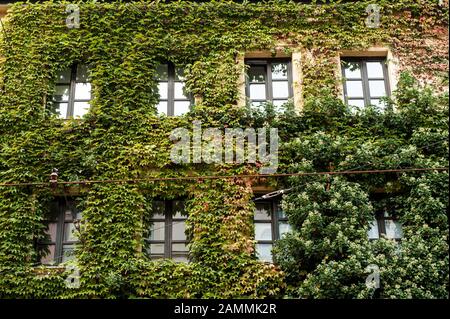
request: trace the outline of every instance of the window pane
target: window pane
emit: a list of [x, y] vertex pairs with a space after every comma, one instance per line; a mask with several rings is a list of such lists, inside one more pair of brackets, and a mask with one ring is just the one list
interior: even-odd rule
[[91, 98], [91, 84], [89, 83], [76, 83], [75, 90], [75, 100], [90, 100]]
[[379, 237], [378, 222], [375, 220], [374, 220], [370, 223], [369, 227], [368, 236], [369, 239], [378, 239]]
[[63, 70], [59, 72], [58, 73], [56, 79], [56, 83], [70, 83], [71, 73], [71, 69], [70, 68]]
[[344, 68], [344, 72], [345, 78], [350, 79], [360, 79], [361, 77], [361, 72], [360, 63], [358, 62], [344, 62], [343, 64]]
[[251, 103], [250, 104], [252, 108], [256, 109], [263, 110], [263, 104], [266, 102], [256, 101], [251, 101]]
[[73, 260], [75, 258], [74, 253], [74, 245], [72, 244], [70, 245], [64, 245], [63, 247], [63, 251], [62, 262], [65, 262], [69, 260]]
[[58, 223], [50, 223], [49, 222], [48, 227], [45, 232], [50, 238], [49, 240], [52, 242], [56, 242], [57, 224]]
[[362, 81], [347, 81], [346, 84], [347, 92], [347, 96], [350, 97], [363, 97], [363, 90]]
[[166, 114], [167, 116], [168, 108], [168, 102], [164, 101], [159, 101], [159, 103], [157, 105], [157, 112], [160, 114]]
[[174, 116], [179, 116], [184, 114], [190, 111], [190, 102], [188, 101], [175, 101], [174, 104]]
[[270, 203], [256, 203], [255, 207], [254, 218], [256, 220], [271, 220], [271, 216], [272, 206]]
[[289, 96], [288, 82], [286, 81], [277, 82], [279, 81], [275, 82], [272, 82], [273, 93], [273, 97], [276, 98], [288, 98]]
[[74, 105], [74, 109], [73, 116], [76, 117], [81, 117], [87, 113], [88, 113], [90, 106], [89, 102], [75, 102]]
[[165, 202], [163, 201], [154, 201], [153, 204], [153, 213], [152, 218], [157, 219], [164, 219], [165, 207]]
[[282, 219], [283, 218], [287, 218], [287, 217], [284, 211], [283, 211], [280, 203], [277, 203], [276, 205], [276, 209], [278, 218]]
[[164, 237], [165, 231], [165, 223], [163, 222], [153, 222], [151, 227], [150, 228], [150, 240], [163, 240], [166, 238]]
[[273, 64], [272, 65], [272, 79], [287, 79], [287, 74], [288, 68], [287, 63], [275, 63]]
[[260, 240], [272, 240], [272, 224], [270, 223], [255, 223], [255, 240], [259, 241]]
[[250, 99], [266, 100], [266, 88], [265, 84], [250, 84]]
[[292, 229], [291, 225], [284, 221], [279, 221], [279, 233], [280, 239], [286, 233], [290, 232]]
[[185, 218], [187, 217], [185, 212], [184, 203], [183, 201], [173, 201], [173, 212], [174, 218]]
[[367, 69], [368, 78], [383, 78], [383, 72], [382, 63], [380, 62], [368, 62], [366, 63]]
[[78, 239], [77, 235], [77, 231], [73, 223], [65, 223], [64, 226], [64, 241], [77, 241]]
[[265, 82], [266, 76], [266, 67], [264, 66], [251, 66], [248, 71], [248, 75], [250, 83], [251, 82]]
[[272, 262], [272, 252], [271, 254], [272, 245], [270, 244], [256, 244], [256, 251], [258, 258], [259, 259], [263, 261]]
[[403, 237], [403, 234], [401, 225], [399, 222], [392, 220], [385, 220], [386, 235], [388, 238], [399, 239]]
[[55, 93], [53, 96], [53, 100], [58, 102], [61, 101], [68, 101], [69, 97], [69, 92], [70, 90], [69, 85], [57, 85], [55, 89]]
[[175, 68], [175, 80], [178, 81], [185, 81], [184, 70], [183, 68]]
[[186, 252], [188, 251], [187, 246], [186, 244], [182, 243], [174, 243], [176, 244], [172, 244], [172, 251], [175, 252]]
[[78, 64], [77, 68], [76, 81], [77, 82], [88, 82], [89, 80], [88, 68], [87, 65], [83, 64]]
[[174, 221], [172, 224], [172, 239], [175, 240], [186, 240], [185, 229], [185, 222], [183, 221]]
[[369, 102], [373, 105], [377, 106], [381, 108], [384, 108], [385, 107], [385, 103], [379, 99], [371, 99], [370, 101], [372, 102]]
[[55, 107], [55, 111], [57, 115], [58, 113], [60, 118], [65, 118], [67, 117], [67, 113], [68, 103], [54, 103]]
[[348, 103], [348, 105], [353, 106], [359, 109], [363, 109], [365, 106], [365, 101], [361, 99], [352, 99], [350, 100], [349, 98]]
[[158, 83], [158, 92], [160, 96], [160, 99], [168, 99], [168, 83], [166, 82], [162, 82]]
[[49, 253], [40, 259], [41, 264], [51, 264], [54, 262], [55, 256], [55, 245], [47, 245], [47, 246]]
[[174, 98], [177, 99], [188, 99], [188, 94], [186, 93], [185, 84], [182, 82], [175, 82], [174, 85]]
[[386, 95], [385, 86], [385, 82], [382, 80], [370, 80], [369, 83], [370, 96], [373, 97], [385, 96]]
[[157, 243], [159, 244], [150, 244], [149, 251], [150, 254], [164, 254], [164, 246], [166, 246], [162, 243]]
[[162, 81], [168, 81], [168, 65], [166, 64], [161, 64], [159, 65], [158, 65], [156, 70], [157, 76], [157, 80]]

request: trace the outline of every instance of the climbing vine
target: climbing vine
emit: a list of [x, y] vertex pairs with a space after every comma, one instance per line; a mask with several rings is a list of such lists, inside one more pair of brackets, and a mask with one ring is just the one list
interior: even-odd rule
[[[37, 4], [15, 3], [5, 18], [0, 42], [0, 182], [47, 182], [52, 168], [59, 168], [59, 180], [68, 181], [162, 177], [250, 174], [258, 172], [256, 165], [174, 164], [170, 159], [170, 132], [177, 127], [191, 128], [192, 121], [199, 120], [206, 127], [277, 127], [281, 138], [279, 171], [288, 172], [373, 168], [436, 167], [448, 165], [448, 110], [445, 89], [448, 63], [447, 2], [398, 0], [346, 3], [308, 4], [280, 1], [234, 3], [230, 1], [108, 3], [97, 1], [74, 1], [80, 7], [80, 29], [65, 26], [67, 1], [49, 1]], [[85, 298], [170, 298], [361, 297], [377, 296], [364, 285], [365, 266], [376, 263], [382, 270], [383, 287], [378, 296], [389, 298], [444, 297], [448, 288], [447, 172], [429, 173], [349, 176], [342, 178], [304, 178], [258, 180], [240, 179], [102, 184], [82, 184], [71, 187], [0, 186], [0, 297]], [[301, 113], [290, 109], [276, 117], [270, 104], [265, 112], [254, 112], [238, 104], [240, 68], [236, 58], [242, 53], [263, 50], [274, 52], [280, 42], [286, 44], [286, 52], [300, 48], [302, 55], [302, 90], [305, 103]], [[390, 47], [404, 73], [393, 101], [387, 101], [387, 111], [371, 108], [355, 114], [337, 98], [340, 84], [336, 80], [336, 55], [341, 49], [365, 49], [376, 44]], [[45, 237], [45, 223], [52, 198], [65, 195], [76, 196], [84, 215], [75, 262], [80, 271], [80, 288], [66, 287], [67, 270], [37, 267], [36, 241]], [[284, 208], [295, 230], [275, 247], [276, 265], [265, 264], [254, 258], [252, 183], [269, 183], [278, 188], [293, 186], [295, 190], [283, 199]], [[187, 198], [187, 232], [192, 263], [182, 264], [168, 260], [152, 261], [145, 255], [145, 236], [149, 227], [153, 200]], [[78, 62], [89, 64], [93, 98], [89, 113], [81, 120], [60, 120], [48, 110], [48, 97], [54, 93], [56, 73]], [[187, 89], [201, 99], [190, 113], [179, 117], [157, 115], [156, 65], [167, 60], [185, 68]], [[369, 243], [365, 235], [377, 204], [369, 196], [379, 188], [391, 193], [406, 231], [400, 256], [395, 245], [387, 239]], [[379, 28], [368, 28], [366, 7], [373, 2], [381, 7]], [[431, 83], [435, 89], [422, 86]]]

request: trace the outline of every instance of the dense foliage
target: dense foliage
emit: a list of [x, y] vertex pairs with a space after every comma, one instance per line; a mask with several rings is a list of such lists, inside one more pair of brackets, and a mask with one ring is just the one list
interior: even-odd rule
[[[169, 132], [176, 127], [191, 127], [192, 120], [201, 120], [206, 127], [279, 127], [280, 136], [280, 172], [321, 171], [331, 169], [433, 167], [448, 166], [448, 109], [445, 95], [438, 95], [429, 89], [420, 89], [413, 77], [404, 75], [394, 102], [385, 112], [371, 108], [355, 115], [336, 97], [335, 56], [340, 49], [363, 49], [382, 42], [400, 59], [400, 70], [409, 70], [422, 82], [440, 83], [447, 66], [445, 48], [448, 5], [439, 6], [437, 1], [412, 1], [402, 0], [310, 5], [279, 1], [267, 3], [195, 2], [138, 2], [133, 4], [90, 2], [80, 2], [80, 29], [67, 29], [65, 5], [51, 1], [39, 4], [15, 4], [5, 20], [0, 47], [0, 182], [47, 182], [51, 169], [57, 166], [64, 181], [226, 174], [257, 173], [253, 165], [176, 165], [171, 162]], [[382, 272], [382, 297], [444, 297], [448, 289], [447, 172], [383, 175], [351, 175], [340, 178], [297, 178], [265, 181], [278, 187], [299, 186], [284, 199], [284, 207], [296, 232], [279, 242], [275, 252], [279, 267], [261, 263], [254, 258], [252, 181], [243, 179], [79, 185], [72, 187], [0, 187], [0, 297], [40, 297], [51, 298], [210, 297], [372, 297], [373, 291], [364, 286], [366, 264], [378, 264]], [[239, 71], [236, 56], [243, 51], [273, 50], [281, 39], [288, 43], [287, 52], [301, 47], [305, 107], [299, 115], [289, 107], [284, 115], [274, 116], [272, 109], [258, 114], [237, 106]], [[63, 282], [67, 274], [35, 265], [37, 254], [34, 243], [45, 236], [45, 221], [51, 199], [64, 195], [78, 195], [84, 219], [76, 254], [82, 283], [79, 289], [68, 289]], [[189, 264], [148, 260], [143, 248], [153, 198], [169, 199], [187, 197], [187, 230], [193, 262]], [[48, 112], [47, 97], [54, 92], [55, 74], [78, 61], [90, 64], [94, 98], [85, 119], [63, 121]], [[154, 79], [156, 64], [167, 59], [186, 68], [188, 90], [203, 97], [193, 111], [182, 117], [156, 116], [157, 91]], [[399, 255], [394, 244], [386, 240], [370, 243], [365, 234], [376, 204], [368, 195], [381, 188], [388, 191], [406, 230]], [[377, 2], [382, 7], [380, 28], [366, 28], [367, 4]]]

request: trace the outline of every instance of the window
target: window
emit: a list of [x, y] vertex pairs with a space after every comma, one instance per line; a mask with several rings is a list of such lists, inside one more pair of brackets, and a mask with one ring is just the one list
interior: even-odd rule
[[187, 240], [185, 232], [185, 222], [187, 218], [184, 208], [184, 202], [176, 200], [177, 201], [154, 201], [153, 206], [153, 214], [151, 220], [150, 235], [148, 239], [148, 254], [153, 259], [168, 258], [182, 262], [188, 262], [188, 257]]
[[247, 60], [245, 61], [247, 68], [248, 66], [246, 77], [246, 95], [250, 100], [252, 106], [258, 107], [263, 103], [268, 101], [273, 103], [275, 107], [279, 108], [283, 104], [293, 97], [292, 78], [291, 64], [290, 60], [282, 59], [258, 59], [256, 60]]
[[257, 201], [255, 203], [254, 222], [255, 228], [256, 252], [259, 259], [263, 261], [272, 262], [272, 254], [271, 252], [274, 241], [281, 238], [283, 234], [289, 232], [291, 229], [286, 216], [282, 210], [280, 204], [274, 201]]
[[370, 228], [368, 232], [368, 236], [370, 240], [377, 239], [384, 237], [389, 239], [393, 239], [399, 241], [403, 236], [402, 228], [400, 223], [394, 218], [389, 215], [387, 211], [379, 212], [376, 214], [376, 218], [371, 224]]
[[59, 73], [57, 78], [55, 92], [52, 99], [53, 107], [53, 111], [58, 114], [62, 119], [81, 117], [88, 112], [90, 106], [91, 94], [91, 85], [89, 82], [87, 65], [82, 64], [74, 64], [71, 69], [67, 69]]
[[369, 105], [383, 106], [380, 98], [385, 97], [390, 95], [390, 91], [388, 77], [386, 62], [385, 58], [373, 58], [359, 59], [354, 58], [350, 59], [342, 59], [342, 75], [344, 79], [344, 92], [345, 102], [349, 105], [354, 106], [359, 109], [361, 109]]
[[47, 225], [46, 236], [47, 234], [47, 239], [38, 243], [38, 250], [40, 257], [39, 263], [46, 265], [58, 264], [74, 258], [73, 251], [78, 240], [77, 235], [77, 231], [75, 226], [81, 219], [81, 212], [75, 207], [75, 203], [72, 201], [67, 201], [64, 199], [60, 199], [51, 203], [49, 218], [45, 222]]
[[184, 69], [175, 67], [173, 63], [168, 63], [166, 64], [160, 64], [157, 68], [157, 76], [159, 96], [160, 96], [158, 106], [157, 104], [158, 113], [163, 113], [169, 116], [177, 116], [182, 115], [190, 111], [192, 103], [193, 105], [191, 96], [185, 91], [185, 84]]

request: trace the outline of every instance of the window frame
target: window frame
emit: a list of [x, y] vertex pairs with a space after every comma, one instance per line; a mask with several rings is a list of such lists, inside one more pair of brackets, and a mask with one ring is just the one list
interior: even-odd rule
[[[186, 257], [187, 260], [190, 261], [189, 257], [189, 249], [185, 252], [172, 252], [172, 244], [185, 244], [186, 248], [189, 243], [189, 239], [186, 235], [186, 240], [172, 240], [173, 228], [173, 224], [179, 222], [185, 222], [188, 218], [184, 208], [185, 204], [185, 200], [181, 199], [177, 200], [155, 200], [154, 202], [164, 202], [164, 218], [155, 218], [153, 213], [149, 220], [152, 225], [154, 221], [155, 222], [164, 222], [164, 240], [154, 240], [149, 237], [145, 239], [150, 247], [151, 244], [164, 244], [164, 254], [152, 254], [151, 251], [147, 253], [150, 259], [154, 260], [161, 259], [173, 259], [177, 257]], [[178, 201], [183, 203], [183, 211], [185, 214], [184, 218], [174, 217], [175, 207], [174, 203]], [[150, 227], [150, 233], [151, 231], [151, 225]], [[148, 234], [151, 236], [151, 233]]]
[[[292, 58], [244, 58], [244, 64], [246, 68], [245, 77], [245, 94], [247, 99], [252, 102], [263, 103], [267, 102], [274, 103], [273, 92], [273, 82], [285, 82], [285, 79], [278, 79], [272, 80], [272, 64], [283, 63], [287, 64], [288, 97], [286, 99], [288, 101], [294, 98], [293, 82], [292, 67]], [[266, 99], [262, 100], [258, 99], [255, 100], [250, 98], [250, 84], [263, 84], [260, 82], [249, 82], [248, 71], [252, 65], [265, 67], [265, 76], [266, 76], [264, 84], [265, 88]], [[285, 100], [280, 98], [276, 98], [275, 100]]]
[[[275, 242], [281, 238], [279, 228], [280, 222], [288, 222], [287, 216], [279, 217], [279, 212], [283, 210], [279, 209], [281, 206], [281, 202], [278, 200], [269, 200], [259, 200], [255, 202], [255, 210], [257, 204], [269, 204], [271, 209], [270, 214], [270, 219], [255, 219], [255, 216], [253, 216], [253, 222], [255, 226], [258, 223], [271, 223], [271, 230], [272, 240], [257, 240], [255, 236], [256, 244], [269, 244], [273, 246]], [[255, 255], [259, 260], [257, 253], [255, 246]]]
[[170, 61], [165, 61], [159, 65], [167, 65], [167, 81], [162, 81], [157, 78], [157, 84], [162, 83], [167, 83], [167, 99], [161, 99], [161, 95], [159, 93], [159, 89], [158, 92], [159, 96], [158, 101], [158, 105], [160, 101], [167, 102], [167, 107], [166, 112], [167, 116], [181, 116], [185, 114], [179, 115], [175, 115], [175, 102], [180, 101], [189, 101], [190, 105], [189, 106], [189, 111], [192, 111], [194, 104], [194, 100], [192, 94], [189, 93], [188, 99], [179, 99], [175, 98], [175, 83], [187, 83], [184, 81], [176, 80], [176, 74], [175, 70], [177, 69], [176, 65]]
[[[387, 58], [386, 56], [372, 57], [373, 56], [367, 57], [361, 56], [363, 57], [340, 57], [341, 70], [341, 74], [343, 81], [343, 91], [345, 104], [349, 105], [349, 98], [347, 92], [347, 81], [362, 81], [363, 97], [361, 98], [350, 98], [353, 100], [364, 100], [364, 106], [366, 107], [372, 104], [370, 99], [380, 99], [384, 97], [391, 97], [391, 91], [389, 77]], [[345, 68], [343, 64], [344, 62], [357, 63], [360, 65], [361, 73], [361, 79], [347, 79], [345, 75]], [[386, 95], [382, 97], [380, 96], [370, 96], [369, 81], [376, 80], [380, 81], [383, 80], [385, 87]], [[383, 74], [383, 78], [369, 78], [367, 71], [367, 62], [381, 62]]]
[[[70, 224], [75, 222], [76, 218], [75, 218], [81, 211], [77, 209], [75, 201], [72, 199], [68, 200], [60, 198], [52, 202], [50, 208], [50, 218], [45, 219], [43, 222], [47, 224], [47, 230], [49, 223], [56, 223], [56, 232], [55, 241], [45, 241], [36, 243], [36, 248], [52, 245], [56, 246], [55, 247], [54, 255], [52, 263], [42, 263], [41, 259], [45, 258], [47, 255], [43, 256], [40, 260], [38, 255], [37, 263], [48, 266], [53, 265], [58, 265], [63, 262], [64, 252], [64, 245], [71, 245], [75, 246], [80, 242], [79, 240], [73, 241], [65, 241], [65, 225]], [[72, 213], [72, 221], [66, 221], [65, 214], [66, 210], [70, 210]]]
[[[84, 64], [76, 62], [78, 63], [73, 63], [70, 67], [70, 77], [69, 82], [61, 83], [55, 82], [55, 91], [57, 86], [65, 86], [69, 85], [69, 94], [67, 102], [63, 101], [55, 101], [54, 96], [52, 94], [51, 101], [54, 105], [55, 103], [60, 104], [67, 103], [67, 110], [65, 115], [60, 114], [60, 119], [67, 119], [74, 118], [74, 114], [75, 106], [74, 108], [75, 103], [80, 102], [85, 102], [89, 103], [89, 107], [92, 99], [92, 92], [91, 94], [91, 98], [87, 99], [75, 99], [76, 87], [76, 83], [87, 83], [91, 84], [91, 81], [83, 82], [78, 82], [76, 81], [78, 67]], [[91, 88], [92, 91], [92, 85]]]

